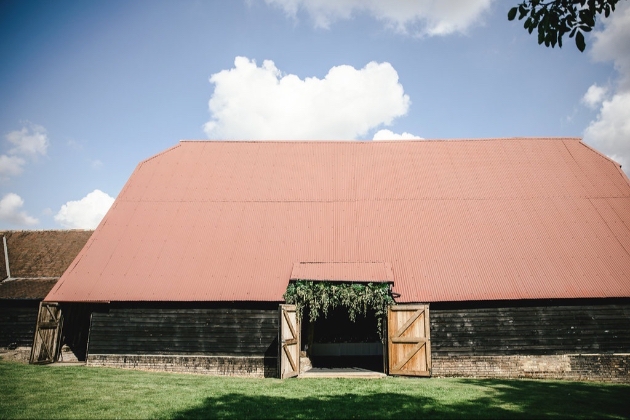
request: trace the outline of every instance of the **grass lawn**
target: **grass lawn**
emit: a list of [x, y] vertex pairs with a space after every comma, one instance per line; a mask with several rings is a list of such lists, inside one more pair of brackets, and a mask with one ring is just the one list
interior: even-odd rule
[[0, 418], [314, 418], [607, 418], [630, 418], [630, 385], [552, 381], [394, 378], [378, 379], [292, 379], [283, 381], [272, 379], [246, 379], [133, 371], [103, 368], [34, 366], [0, 360]]

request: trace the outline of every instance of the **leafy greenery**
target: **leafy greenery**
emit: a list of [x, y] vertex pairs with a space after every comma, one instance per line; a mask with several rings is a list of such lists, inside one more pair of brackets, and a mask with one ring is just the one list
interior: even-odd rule
[[326, 318], [329, 311], [339, 306], [347, 308], [350, 320], [354, 322], [358, 314], [366, 315], [368, 310], [374, 310], [378, 323], [378, 331], [382, 339], [382, 328], [380, 320], [386, 315], [388, 307], [395, 303], [391, 295], [389, 283], [349, 283], [299, 280], [289, 284], [283, 298], [287, 303], [296, 305], [298, 318], [302, 320], [304, 309], [308, 310], [309, 320], [314, 323], [322, 314]]
[[628, 401], [630, 385], [577, 382], [519, 380], [430, 379], [389, 378], [381, 379], [300, 379], [296, 380], [248, 379], [147, 372], [104, 368], [36, 366], [0, 361], [0, 418], [104, 418], [388, 418], [626, 418], [630, 416]]
[[550, 1], [538, 0], [526, 0], [508, 11], [508, 20], [513, 21], [518, 14], [519, 21], [525, 18], [524, 27], [531, 34], [536, 28], [538, 32], [538, 43], [553, 48], [557, 44], [562, 48], [562, 36], [567, 33], [570, 38], [574, 37], [578, 49], [583, 52], [586, 47], [583, 32], [590, 32], [595, 25], [597, 15], [603, 13], [607, 17], [613, 12], [619, 0], [554, 0]]

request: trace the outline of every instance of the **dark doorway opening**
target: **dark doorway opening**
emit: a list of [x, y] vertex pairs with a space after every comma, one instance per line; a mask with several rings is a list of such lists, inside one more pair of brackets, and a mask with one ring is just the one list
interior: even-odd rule
[[63, 303], [61, 306], [63, 317], [63, 327], [61, 337], [61, 345], [59, 357], [59, 362], [85, 362], [87, 357], [87, 349], [91, 315], [94, 305], [81, 303]]
[[383, 345], [378, 333], [378, 321], [374, 311], [368, 311], [365, 316], [361, 314], [357, 316], [354, 322], [350, 320], [347, 309], [341, 306], [330, 311], [327, 317], [321, 316], [314, 322], [308, 321], [308, 310], [304, 312], [304, 320], [302, 324], [302, 351], [309, 358], [313, 368], [357, 368], [380, 372], [384, 372], [383, 351]]

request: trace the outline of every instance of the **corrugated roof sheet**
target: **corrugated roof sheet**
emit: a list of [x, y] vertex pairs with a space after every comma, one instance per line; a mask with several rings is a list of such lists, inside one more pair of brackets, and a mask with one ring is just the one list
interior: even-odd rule
[[515, 139], [446, 141], [346, 142], [184, 142], [140, 164], [87, 244], [45, 300], [54, 301], [281, 301], [296, 262], [390, 262], [399, 302], [602, 297], [630, 297], [630, 184], [618, 165], [575, 139]]
[[300, 262], [294, 264], [290, 279], [291, 280], [326, 281], [355, 282], [393, 282], [394, 280], [390, 264], [379, 262], [340, 262], [336, 263], [312, 262]]

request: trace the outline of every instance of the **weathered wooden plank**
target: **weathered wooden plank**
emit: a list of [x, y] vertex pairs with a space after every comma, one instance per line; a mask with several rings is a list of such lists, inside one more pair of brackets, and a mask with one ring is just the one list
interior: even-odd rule
[[121, 307], [109, 306], [107, 311], [93, 313], [92, 318], [89, 349], [90, 353], [113, 354], [191, 354], [223, 355], [228, 354], [273, 355], [277, 352], [277, 333], [278, 323], [276, 310], [221, 308], [163, 308], [157, 307], [147, 308]]
[[275, 331], [274, 327], [257, 328], [254, 326], [244, 327], [240, 329], [234, 328], [216, 328], [200, 326], [195, 327], [187, 326], [183, 326], [179, 328], [176, 326], [162, 325], [157, 325], [149, 327], [138, 325], [140, 326], [118, 327], [120, 326], [113, 327], [106, 324], [92, 324], [93, 326], [101, 331], [110, 331], [114, 333], [118, 333], [126, 331], [132, 331], [139, 334], [160, 332], [165, 334], [176, 333], [183, 335], [194, 335], [205, 332], [220, 335], [229, 335], [237, 332], [251, 334], [261, 334], [266, 335]]
[[428, 305], [397, 305], [395, 310], [390, 309], [387, 316], [388, 322], [387, 328], [388, 332], [388, 370], [390, 374], [395, 375], [429, 376], [431, 371], [430, 346], [430, 333], [428, 315]]
[[2, 302], [0, 305], [0, 347], [15, 346], [31, 346], [32, 344], [38, 312], [38, 302], [26, 301], [28, 302]]
[[473, 355], [532, 354], [562, 354], [580, 352], [627, 352], [630, 348], [630, 305], [588, 305], [521, 307], [501, 307], [471, 308], [468, 303], [461, 308], [433, 309], [431, 319], [432, 349], [438, 355], [458, 353]]
[[278, 356], [279, 377], [282, 379], [293, 377], [298, 375], [300, 370], [300, 337], [299, 333], [300, 327], [295, 305], [289, 304], [283, 304], [278, 307], [279, 322], [278, 339], [279, 345], [281, 349]]
[[[191, 343], [191, 345], [200, 346], [200, 345], [225, 346], [237, 346], [256, 348], [262, 347], [266, 344], [261, 344], [259, 340], [252, 340], [245, 336], [230, 340], [204, 336], [198, 337], [171, 337], [165, 336], [143, 337], [119, 337], [118, 341], [115, 336], [104, 337], [96, 335], [92, 337], [94, 340], [102, 338], [112, 341], [116, 341], [120, 345], [130, 343], [139, 343], [137, 344], [156, 342]], [[114, 343], [108, 343], [108, 345], [114, 345]]]
[[420, 343], [425, 343], [429, 340], [423, 337], [393, 337], [390, 339], [392, 343], [397, 344], [413, 343], [417, 343], [422, 342]]
[[93, 323], [92, 325], [100, 330], [105, 331], [119, 332], [126, 331], [133, 331], [139, 333], [145, 332], [150, 333], [157, 331], [167, 333], [179, 332], [182, 334], [194, 335], [200, 332], [211, 332], [218, 335], [225, 334], [229, 335], [235, 332], [241, 332], [255, 334], [266, 334], [274, 331], [276, 329], [272, 326], [266, 326], [246, 325], [244, 321], [241, 329], [235, 326], [231, 327], [206, 326], [202, 325], [193, 326], [189, 325], [180, 326], [155, 324], [149, 325], [134, 324], [132, 325], [121, 325], [125, 320], [113, 320], [113, 322], [103, 323]]

